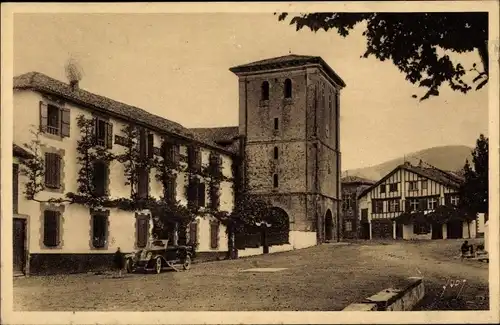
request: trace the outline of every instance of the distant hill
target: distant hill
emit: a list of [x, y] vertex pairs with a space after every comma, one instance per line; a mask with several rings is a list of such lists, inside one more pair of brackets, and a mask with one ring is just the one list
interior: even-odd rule
[[[457, 171], [463, 168], [466, 159], [472, 160], [471, 151], [472, 153], [473, 148], [465, 146], [455, 145], [453, 146], [443, 146], [426, 149], [416, 152], [410, 153], [406, 155], [406, 160], [415, 165], [421, 160], [438, 168], [449, 171]], [[374, 180], [378, 180], [404, 162], [404, 156], [396, 159], [390, 160], [374, 166], [343, 171], [343, 175], [356, 176]]]

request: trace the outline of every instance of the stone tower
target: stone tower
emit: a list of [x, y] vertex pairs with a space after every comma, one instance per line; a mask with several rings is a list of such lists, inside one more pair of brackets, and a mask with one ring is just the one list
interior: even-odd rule
[[296, 248], [311, 246], [326, 241], [336, 241], [341, 239], [340, 216], [341, 197], [340, 182], [341, 160], [339, 140], [339, 127], [340, 91], [346, 84], [321, 57], [294, 55], [288, 55], [238, 66], [229, 69], [239, 77], [239, 134], [244, 140], [245, 170], [247, 174], [248, 186], [250, 192], [261, 197], [288, 215], [290, 226], [289, 241]]

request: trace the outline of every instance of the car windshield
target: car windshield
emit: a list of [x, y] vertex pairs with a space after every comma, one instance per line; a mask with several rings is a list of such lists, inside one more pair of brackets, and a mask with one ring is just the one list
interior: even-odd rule
[[155, 241], [150, 242], [150, 248], [165, 248], [165, 243], [163, 241], [159, 240], [155, 240]]

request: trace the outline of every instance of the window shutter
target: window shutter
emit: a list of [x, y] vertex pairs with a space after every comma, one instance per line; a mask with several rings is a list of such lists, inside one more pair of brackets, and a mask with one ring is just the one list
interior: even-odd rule
[[48, 247], [54, 247], [59, 245], [59, 217], [59, 213], [55, 211], [46, 210], [44, 213], [44, 245]]
[[153, 158], [154, 156], [154, 135], [151, 133], [149, 133], [147, 137], [147, 157], [149, 158]]
[[106, 125], [106, 146], [108, 149], [112, 149], [113, 141], [113, 124], [109, 122], [107, 122]]
[[175, 144], [172, 144], [173, 156], [173, 160], [175, 164], [178, 164], [180, 160], [180, 150], [179, 145]]
[[95, 117], [93, 119], [93, 137], [92, 141], [94, 145], [97, 145], [98, 131], [98, 119], [99, 118]]
[[211, 248], [213, 249], [217, 249], [218, 247], [219, 227], [218, 223], [213, 222], [210, 224], [211, 242]]
[[17, 164], [13, 164], [13, 210], [14, 214], [17, 214], [18, 212], [18, 197], [19, 193], [18, 189], [19, 189], [18, 181], [19, 165]]
[[211, 200], [211, 208], [215, 210], [218, 210], [220, 206], [220, 201], [219, 192], [218, 194], [219, 187], [217, 186], [212, 186], [210, 190]]
[[64, 108], [62, 109], [61, 110], [61, 136], [64, 137], [70, 137], [70, 111], [68, 108]]
[[45, 153], [45, 185], [51, 188], [54, 184], [54, 170], [53, 172], [54, 166], [53, 155], [50, 153]]
[[189, 230], [190, 244], [192, 245], [196, 245], [197, 243], [198, 236], [197, 235], [198, 226], [196, 222], [191, 222], [190, 225]]
[[59, 155], [55, 154], [54, 155], [54, 179], [55, 183], [53, 184], [58, 188], [60, 188], [61, 184], [61, 158]]
[[198, 148], [196, 148], [195, 151], [195, 167], [197, 171], [199, 171], [201, 170], [202, 160], [201, 150]]
[[48, 117], [48, 105], [42, 101], [39, 102], [40, 112], [40, 131], [45, 132], [47, 131]]

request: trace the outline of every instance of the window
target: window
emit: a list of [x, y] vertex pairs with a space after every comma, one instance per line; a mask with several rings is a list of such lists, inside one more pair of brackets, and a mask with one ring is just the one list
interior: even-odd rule
[[94, 162], [93, 180], [94, 194], [99, 197], [102, 196], [106, 196], [107, 192], [108, 176], [108, 168], [107, 164], [101, 161]]
[[292, 81], [290, 79], [286, 79], [284, 85], [284, 96], [287, 100], [288, 99], [292, 98]]
[[453, 205], [457, 206], [459, 201], [459, 197], [455, 195], [456, 196], [451, 196], [450, 200], [452, 205]]
[[424, 190], [428, 189], [428, 181], [426, 180], [422, 180], [421, 182], [421, 186], [422, 190]]
[[60, 109], [57, 107], [52, 105], [48, 105], [47, 114], [47, 132], [51, 134], [58, 135], [59, 135], [60, 129]]
[[167, 176], [166, 183], [164, 189], [165, 189], [164, 198], [169, 202], [174, 202], [176, 199], [176, 181], [177, 175], [173, 174], [171, 174]]
[[274, 147], [274, 159], [278, 159], [278, 148], [276, 147]]
[[417, 222], [413, 224], [414, 234], [426, 234], [430, 233], [430, 224], [422, 222]]
[[212, 152], [210, 155], [209, 159], [210, 171], [212, 175], [220, 176], [221, 174], [221, 158], [219, 154]]
[[429, 198], [427, 201], [427, 209], [430, 210], [435, 210], [437, 206], [437, 199], [435, 198]]
[[203, 207], [205, 207], [206, 203], [206, 187], [204, 183], [199, 183], [198, 186], [198, 192], [197, 190], [198, 196], [198, 206]]
[[383, 201], [379, 200], [374, 200], [372, 201], [373, 207], [373, 213], [382, 213], [384, 212], [383, 205]]
[[397, 192], [398, 188], [398, 184], [396, 183], [392, 183], [394, 184], [389, 184], [389, 191], [392, 192]]
[[410, 199], [409, 202], [410, 207], [410, 211], [417, 211], [419, 207], [419, 200], [417, 199]]
[[198, 195], [199, 187], [199, 179], [195, 177], [189, 179], [188, 188], [188, 205], [194, 207], [198, 206], [199, 194]]
[[389, 200], [389, 212], [399, 212], [400, 210], [400, 204], [399, 199]]
[[13, 172], [12, 170], [13, 176], [13, 188], [12, 192], [13, 196], [13, 213], [16, 214], [18, 213], [18, 209], [19, 189], [19, 184], [18, 179], [19, 169], [19, 165], [17, 164], [13, 164]]
[[278, 176], [279, 175], [275, 174], [273, 176], [273, 186], [274, 188], [278, 188]]
[[45, 187], [53, 189], [59, 189], [61, 185], [61, 156], [55, 153], [45, 153]]
[[418, 189], [418, 181], [410, 181], [408, 182], [409, 186], [409, 191], [417, 191]]
[[188, 146], [188, 164], [189, 168], [195, 171], [200, 171], [201, 167], [201, 157], [200, 153], [199, 148], [198, 148], [194, 146], [190, 146], [189, 148]]
[[61, 108], [51, 104], [50, 105], [40, 100], [40, 130], [49, 134], [62, 137], [70, 137], [70, 110], [66, 108]]
[[107, 121], [101, 118], [96, 117], [94, 120], [95, 125], [93, 126], [95, 127], [94, 134], [96, 141], [96, 145], [101, 146], [108, 148], [112, 148], [113, 130], [113, 125]]
[[217, 222], [211, 222], [210, 225], [210, 245], [211, 249], [216, 249], [218, 248], [219, 240], [219, 223]]
[[343, 195], [343, 210], [347, 210], [346, 211], [351, 209], [352, 208], [351, 205], [351, 199], [350, 195]]
[[150, 132], [147, 136], [147, 154], [148, 158], [153, 158], [154, 156], [154, 135], [151, 133]]
[[350, 232], [352, 231], [352, 221], [345, 221], [345, 231]]
[[164, 142], [163, 153], [163, 158], [171, 165], [175, 165], [178, 163], [179, 159], [179, 146], [175, 144], [166, 142]]
[[191, 222], [189, 226], [189, 244], [195, 246], [197, 245], [198, 241], [198, 223], [194, 221], [195, 222]]
[[56, 247], [60, 244], [59, 237], [59, 231], [60, 213], [59, 211], [45, 210], [44, 213], [44, 217], [43, 240], [44, 246], [49, 247]]
[[386, 193], [386, 186], [387, 185], [384, 184], [380, 185], [380, 193]]
[[274, 130], [276, 130], [276, 132], [279, 128], [279, 120], [278, 118], [274, 118]]
[[136, 233], [136, 245], [138, 248], [142, 248], [146, 247], [148, 241], [149, 233], [149, 218], [145, 216], [137, 216]]
[[107, 213], [103, 211], [98, 211], [100, 212], [95, 212], [92, 216], [92, 244], [94, 248], [103, 248], [106, 246], [108, 233], [108, 217]]
[[269, 100], [269, 82], [265, 81], [264, 81], [261, 86], [261, 99], [264, 100]]

